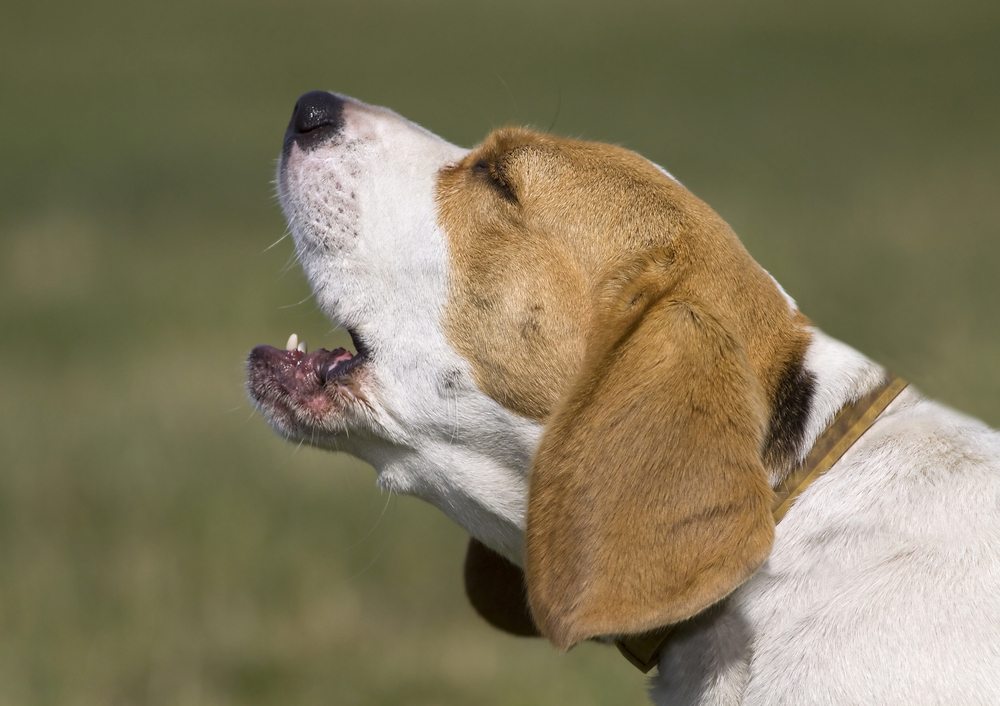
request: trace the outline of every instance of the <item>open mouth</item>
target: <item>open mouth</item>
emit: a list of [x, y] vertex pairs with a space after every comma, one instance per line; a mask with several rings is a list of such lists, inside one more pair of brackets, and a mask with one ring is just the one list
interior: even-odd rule
[[330, 412], [342, 409], [346, 400], [365, 400], [355, 376], [368, 359], [367, 351], [354, 333], [350, 331], [357, 353], [352, 353], [343, 347], [334, 350], [320, 349], [309, 353], [305, 342], [299, 342], [296, 334], [291, 335], [284, 349], [266, 345], [256, 346], [247, 359], [248, 389], [251, 397], [270, 419], [287, 433], [302, 431], [321, 423]]

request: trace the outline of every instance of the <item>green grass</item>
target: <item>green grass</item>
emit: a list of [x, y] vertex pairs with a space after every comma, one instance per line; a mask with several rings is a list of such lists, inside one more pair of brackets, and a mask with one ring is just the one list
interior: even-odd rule
[[473, 144], [492, 127], [513, 122], [626, 145], [664, 165], [731, 222], [751, 250], [820, 325], [956, 407], [1000, 425], [1000, 198], [1000, 7], [994, 3], [853, 3], [821, 8], [791, 2], [670, 4], [399, 2], [339, 3], [24, 3], [0, 10], [0, 635], [0, 704], [643, 704], [644, 679], [613, 651], [590, 644], [561, 656], [542, 642], [512, 639], [487, 629], [464, 602], [459, 579], [465, 535], [434, 510], [408, 498], [386, 498], [363, 463], [282, 443], [248, 406], [241, 361], [258, 342], [280, 343], [294, 330], [314, 346], [342, 343], [312, 302], [287, 240], [267, 249], [285, 233], [271, 182], [284, 126], [297, 95], [323, 87], [387, 105], [460, 144]]

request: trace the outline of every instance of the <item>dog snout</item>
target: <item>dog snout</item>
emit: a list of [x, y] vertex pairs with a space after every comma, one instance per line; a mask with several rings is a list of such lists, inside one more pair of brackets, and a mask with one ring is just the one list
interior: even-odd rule
[[314, 91], [303, 94], [296, 103], [285, 135], [284, 148], [287, 153], [293, 143], [298, 144], [301, 149], [308, 150], [320, 144], [340, 131], [344, 123], [343, 113], [345, 101], [338, 96], [325, 91]]

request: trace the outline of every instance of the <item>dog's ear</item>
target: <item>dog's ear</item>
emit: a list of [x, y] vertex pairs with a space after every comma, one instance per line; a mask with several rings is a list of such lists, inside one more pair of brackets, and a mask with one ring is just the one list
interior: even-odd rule
[[751, 369], [745, 347], [708, 305], [694, 297], [668, 292], [650, 301], [641, 284], [617, 290], [599, 320], [603, 325], [591, 335], [583, 372], [552, 415], [532, 466], [526, 533], [526, 570], [531, 610], [542, 633], [561, 650], [593, 636], [636, 634], [689, 618], [729, 594], [763, 563], [773, 542], [774, 526], [769, 509], [773, 495], [760, 456], [767, 420], [761, 384]]
[[541, 636], [532, 618], [528, 605], [525, 578], [522, 569], [473, 538], [470, 538], [464, 564], [464, 580], [467, 597], [478, 614], [494, 627], [513, 635], [535, 637]]

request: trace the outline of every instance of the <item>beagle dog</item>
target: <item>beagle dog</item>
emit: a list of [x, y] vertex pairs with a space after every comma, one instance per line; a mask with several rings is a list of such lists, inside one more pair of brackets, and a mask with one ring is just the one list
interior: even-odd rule
[[[381, 488], [425, 498], [470, 532], [465, 581], [471, 602], [492, 624], [518, 634], [541, 634], [562, 651], [590, 638], [629, 645], [653, 635], [651, 698], [659, 704], [1000, 704], [1000, 433], [895, 384], [882, 367], [815, 328], [773, 278], [751, 258], [727, 224], [664, 169], [625, 149], [510, 128], [497, 130], [471, 151], [453, 145], [388, 110], [322, 91], [301, 96], [286, 132], [278, 175], [279, 193], [303, 269], [322, 309], [351, 334], [356, 350], [308, 350], [293, 336], [285, 349], [258, 346], [248, 358], [248, 393], [271, 424], [284, 438], [354, 455], [374, 465]], [[874, 394], [883, 400], [851, 441], [830, 429]], [[826, 441], [841, 446], [809, 484], [790, 483]], [[774, 499], [789, 496], [778, 523]]]

